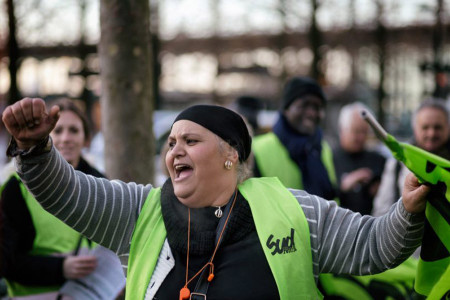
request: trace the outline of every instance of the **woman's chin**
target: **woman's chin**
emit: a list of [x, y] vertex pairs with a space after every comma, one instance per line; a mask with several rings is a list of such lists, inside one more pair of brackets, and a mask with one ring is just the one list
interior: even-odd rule
[[177, 192], [175, 189], [174, 193], [177, 198], [184, 204], [187, 204], [185, 203], [189, 202], [189, 194], [179, 191]]
[[71, 152], [69, 151], [59, 150], [60, 153], [65, 160], [70, 163], [75, 160], [75, 155]]
[[63, 154], [64, 159], [71, 165], [74, 167], [76, 167], [76, 164], [75, 166], [76, 161], [79, 161], [79, 159], [77, 159], [72, 156], [64, 156]]
[[197, 202], [193, 197], [193, 195], [192, 193], [187, 191], [179, 190], [174, 189], [174, 193], [177, 198], [181, 203], [187, 207], [191, 208], [195, 208], [204, 207], [198, 203]]

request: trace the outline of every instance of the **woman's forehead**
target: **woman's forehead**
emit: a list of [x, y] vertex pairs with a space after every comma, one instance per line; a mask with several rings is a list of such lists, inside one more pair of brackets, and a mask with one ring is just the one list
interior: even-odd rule
[[69, 110], [65, 110], [60, 112], [60, 116], [57, 124], [72, 122], [81, 124], [82, 127], [82, 121], [79, 116], [75, 113]]
[[172, 137], [180, 135], [195, 134], [205, 135], [207, 134], [211, 134], [213, 133], [204, 127], [194, 122], [187, 120], [179, 120], [172, 125], [172, 128], [169, 137]]

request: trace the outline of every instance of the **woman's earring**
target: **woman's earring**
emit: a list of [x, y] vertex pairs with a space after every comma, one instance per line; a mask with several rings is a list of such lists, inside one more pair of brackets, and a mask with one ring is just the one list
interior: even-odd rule
[[233, 164], [230, 160], [227, 160], [224, 165], [225, 165], [225, 168], [229, 170], [232, 168]]

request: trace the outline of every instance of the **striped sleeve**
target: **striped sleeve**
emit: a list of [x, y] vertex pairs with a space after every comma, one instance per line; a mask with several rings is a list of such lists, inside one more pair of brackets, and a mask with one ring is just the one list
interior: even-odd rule
[[[26, 159], [16, 158], [17, 170], [20, 177], [43, 207], [75, 229], [94, 241], [116, 252], [126, 265], [133, 230], [143, 204], [152, 186], [98, 178], [75, 171], [53, 147], [50, 152]], [[358, 275], [378, 273], [388, 268], [394, 267], [410, 256], [420, 244], [423, 230], [424, 214], [412, 215], [406, 212], [401, 201], [394, 204], [386, 215], [377, 218], [361, 215], [339, 207], [334, 201], [328, 201], [299, 190], [290, 190], [302, 207], [308, 222], [310, 231], [314, 275], [317, 281], [319, 273], [353, 274]]]
[[310, 229], [314, 276], [317, 280], [320, 273], [327, 273], [360, 275], [375, 274], [396, 266], [408, 258], [421, 243], [423, 228], [424, 214], [412, 215], [406, 211], [401, 200], [394, 204], [386, 215], [377, 218], [370, 216], [365, 216], [340, 207], [333, 201], [328, 201], [299, 190], [290, 190], [300, 203], [307, 219]]
[[128, 255], [132, 233], [141, 208], [152, 186], [148, 185], [139, 185], [135, 183], [127, 183], [117, 180], [110, 181], [106, 179], [94, 177], [75, 170], [65, 160], [54, 147], [50, 152], [35, 157], [24, 159], [16, 157], [17, 170], [19, 175], [28, 188], [45, 209], [90, 239], [114, 251], [119, 255]]

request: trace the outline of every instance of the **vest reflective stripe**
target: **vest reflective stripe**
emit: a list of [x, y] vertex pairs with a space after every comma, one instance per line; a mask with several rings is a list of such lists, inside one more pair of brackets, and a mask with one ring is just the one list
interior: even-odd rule
[[[65, 254], [73, 252], [76, 248], [81, 235], [58, 219], [43, 209], [26, 188], [20, 180], [20, 178], [15, 174], [20, 186], [21, 192], [31, 216], [34, 228], [36, 233], [32, 250], [28, 253], [31, 255], [50, 255]], [[9, 296], [20, 296], [33, 295], [58, 290], [61, 286], [31, 286], [23, 285], [6, 279]]]
[[[281, 299], [300, 299], [300, 295], [307, 298], [319, 298], [313, 275], [309, 230], [307, 221], [299, 204], [293, 195], [276, 178], [253, 178], [239, 186], [239, 190], [249, 203], [254, 219], [259, 239], [278, 287]], [[146, 291], [166, 237], [166, 233], [160, 207], [160, 188], [151, 191], [141, 211], [133, 234], [129, 258], [126, 294], [126, 299], [144, 299]], [[282, 253], [271, 254], [278, 248]], [[273, 234], [270, 244], [268, 239]], [[294, 232], [291, 236], [291, 227]]]
[[[262, 176], [270, 177], [274, 176], [278, 177], [285, 186], [296, 189], [303, 189], [302, 176], [300, 169], [297, 165], [291, 158], [287, 150], [278, 138], [273, 132], [271, 132], [263, 135], [257, 136], [253, 139], [252, 147], [257, 164]], [[326, 141], [322, 140], [322, 148], [321, 159], [327, 171], [330, 180], [333, 185], [336, 185], [336, 176], [333, 162], [333, 158], [331, 149]]]

